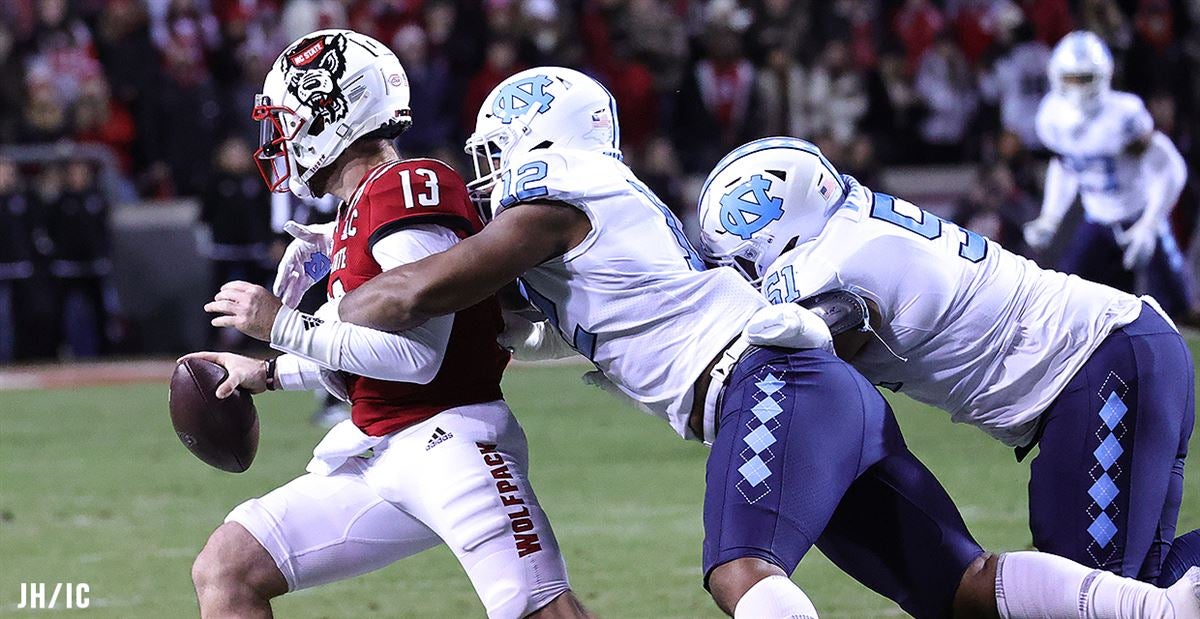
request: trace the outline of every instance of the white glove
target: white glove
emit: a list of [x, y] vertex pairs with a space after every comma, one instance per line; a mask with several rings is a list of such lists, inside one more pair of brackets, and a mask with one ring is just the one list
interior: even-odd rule
[[743, 332], [750, 344], [758, 346], [773, 346], [797, 349], [811, 349], [818, 348], [833, 352], [832, 336], [827, 325], [817, 314], [795, 303], [785, 303], [764, 307], [755, 313], [745, 327]]
[[505, 330], [496, 338], [499, 344], [512, 352], [515, 359], [523, 361], [538, 361], [558, 359], [572, 356], [577, 353], [560, 336], [548, 320], [533, 322], [514, 313], [504, 311], [503, 315]]
[[303, 225], [289, 220], [284, 226], [284, 230], [295, 238], [286, 249], [278, 267], [273, 289], [274, 294], [279, 297], [284, 305], [295, 309], [306, 291], [329, 272], [333, 233], [336, 225], [335, 221], [323, 224]]
[[1157, 218], [1151, 218], [1143, 216], [1124, 232], [1116, 234], [1118, 243], [1124, 246], [1123, 265], [1125, 269], [1131, 270], [1145, 266], [1153, 256], [1159, 239], [1160, 224]]
[[1032, 220], [1024, 226], [1023, 231], [1024, 239], [1029, 246], [1036, 251], [1040, 251], [1044, 249], [1049, 245], [1055, 234], [1058, 226], [1053, 222], [1040, 218]]

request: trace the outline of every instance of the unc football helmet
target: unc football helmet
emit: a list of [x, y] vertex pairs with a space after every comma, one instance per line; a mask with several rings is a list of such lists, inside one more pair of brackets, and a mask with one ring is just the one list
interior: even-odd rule
[[615, 99], [599, 82], [580, 72], [562, 67], [540, 67], [520, 72], [501, 82], [485, 99], [478, 113], [475, 131], [467, 140], [465, 149], [474, 161], [475, 179], [468, 184], [468, 189], [476, 199], [486, 198], [497, 179], [514, 155], [549, 146], [596, 151], [620, 158], [620, 138]]
[[395, 54], [375, 39], [353, 31], [329, 29], [313, 32], [288, 45], [275, 61], [265, 80], [263, 92], [257, 95], [252, 117], [260, 122], [261, 134], [255, 161], [272, 192], [291, 192], [301, 197], [312, 197], [309, 182], [314, 173], [333, 162], [354, 141], [364, 137], [395, 138], [411, 124], [409, 83], [405, 72]]
[[1113, 71], [1113, 59], [1106, 45], [1096, 34], [1088, 31], [1074, 31], [1065, 36], [1054, 48], [1049, 62], [1048, 71], [1052, 92], [1062, 97], [1083, 112], [1089, 113], [1098, 108], [1111, 90], [1111, 82]]
[[732, 267], [756, 285], [768, 267], [785, 251], [818, 235], [844, 199], [847, 188], [841, 176], [815, 145], [800, 139], [785, 137], [772, 137], [754, 141], [737, 148], [720, 161], [705, 181], [699, 201], [699, 214], [701, 233], [701, 252], [710, 264]]

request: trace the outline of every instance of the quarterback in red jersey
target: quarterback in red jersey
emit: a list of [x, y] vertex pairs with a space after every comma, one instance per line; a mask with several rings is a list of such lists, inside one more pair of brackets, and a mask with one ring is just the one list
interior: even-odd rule
[[[588, 616], [569, 589], [565, 566], [553, 533], [527, 478], [528, 460], [524, 433], [503, 401], [499, 382], [510, 355], [495, 342], [504, 325], [494, 297], [400, 333], [385, 333], [337, 321], [337, 304], [342, 296], [380, 273], [448, 249], [483, 227], [462, 180], [448, 165], [431, 159], [401, 160], [390, 141], [409, 125], [408, 81], [396, 56], [378, 41], [348, 30], [322, 30], [295, 41], [276, 60], [253, 110], [264, 129], [257, 157], [269, 187], [303, 196], [333, 194], [343, 201], [336, 221], [293, 241], [280, 268], [280, 300], [260, 286], [230, 281], [206, 307], [216, 326], [238, 326], [251, 307], [276, 311], [274, 347], [286, 353], [267, 362], [227, 353], [193, 353], [224, 366], [230, 374], [216, 394], [224, 398], [238, 388], [252, 391], [325, 388], [352, 403], [352, 418], [334, 427], [315, 449], [304, 476], [235, 508], [210, 538], [193, 565], [193, 576], [202, 617], [270, 617], [270, 599], [288, 592], [369, 572], [442, 543], [450, 547], [467, 573], [490, 618]], [[312, 316], [293, 309], [300, 294], [329, 271], [329, 302]]]

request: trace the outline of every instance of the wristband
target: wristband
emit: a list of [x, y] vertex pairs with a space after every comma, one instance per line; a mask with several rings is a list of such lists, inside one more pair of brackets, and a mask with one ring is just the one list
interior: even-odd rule
[[277, 389], [275, 374], [276, 373], [277, 357], [272, 357], [266, 361], [266, 372], [265, 383], [267, 391], [273, 391]]

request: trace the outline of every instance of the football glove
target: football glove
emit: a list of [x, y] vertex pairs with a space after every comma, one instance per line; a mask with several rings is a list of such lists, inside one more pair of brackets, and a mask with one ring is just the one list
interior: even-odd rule
[[286, 249], [279, 265], [273, 287], [274, 294], [280, 298], [284, 305], [295, 309], [306, 291], [329, 272], [333, 232], [337, 222], [330, 222], [323, 224], [303, 225], [289, 220], [284, 226], [284, 230], [294, 238]]
[[1023, 234], [1025, 241], [1032, 250], [1040, 251], [1048, 247], [1057, 230], [1057, 225], [1050, 221], [1041, 218], [1037, 218], [1026, 224], [1023, 228]]
[[559, 335], [548, 320], [534, 322], [512, 312], [503, 312], [505, 329], [497, 338], [498, 344], [512, 352], [514, 358], [521, 361], [539, 361], [566, 358], [577, 354]]
[[1124, 249], [1122, 262], [1125, 269], [1132, 270], [1144, 267], [1152, 258], [1157, 247], [1159, 235], [1159, 221], [1155, 218], [1144, 216], [1139, 219], [1127, 230], [1116, 235], [1119, 243], [1123, 245]]
[[822, 349], [833, 352], [832, 334], [824, 320], [814, 312], [792, 302], [760, 308], [750, 319], [743, 331], [749, 344], [760, 346], [773, 346], [797, 349]]

